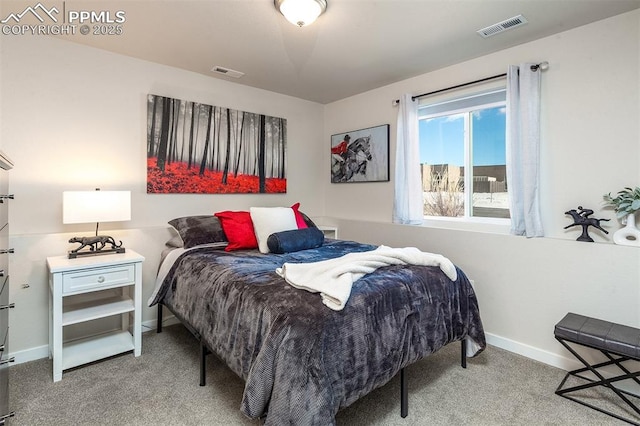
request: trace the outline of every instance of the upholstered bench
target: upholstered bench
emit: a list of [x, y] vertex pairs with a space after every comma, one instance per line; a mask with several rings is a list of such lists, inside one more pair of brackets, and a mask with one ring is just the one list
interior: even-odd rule
[[[631, 379], [640, 387], [640, 371], [631, 372], [628, 366], [621, 363], [631, 360], [640, 361], [640, 329], [580, 315], [569, 312], [555, 327], [555, 338], [581, 362], [585, 367], [568, 372], [556, 390], [556, 394], [616, 418], [632, 424], [639, 425], [640, 417], [632, 419], [616, 414], [574, 397], [568, 393], [586, 389], [597, 386], [603, 386], [611, 390], [627, 404], [634, 412], [640, 416], [640, 409], [637, 404], [639, 397], [616, 386], [616, 382]], [[592, 365], [579, 354], [569, 343], [577, 344], [600, 351], [609, 360]], [[613, 365], [617, 366], [624, 374], [613, 377], [605, 377], [598, 369]], [[579, 378], [587, 383], [562, 389], [570, 375]], [[586, 377], [580, 374], [590, 371], [597, 379]]]

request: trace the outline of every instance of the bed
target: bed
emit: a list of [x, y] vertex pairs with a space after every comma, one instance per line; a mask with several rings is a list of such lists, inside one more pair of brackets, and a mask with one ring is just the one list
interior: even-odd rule
[[[158, 305], [160, 332], [162, 306], [166, 306], [200, 340], [203, 351], [202, 362], [207, 351], [214, 353], [246, 383], [240, 409], [247, 417], [264, 419], [266, 425], [333, 425], [337, 412], [390, 380], [401, 371], [403, 378], [402, 415], [406, 415], [406, 386], [404, 368], [452, 342], [463, 341], [463, 366], [465, 356], [474, 356], [485, 348], [485, 339], [477, 301], [473, 288], [464, 273], [455, 266], [457, 278], [453, 282], [438, 266], [393, 265], [380, 268], [356, 281], [343, 310], [330, 309], [323, 302], [319, 294], [294, 287], [275, 271], [286, 264], [306, 264], [375, 250], [376, 246], [350, 241], [325, 239], [319, 247], [279, 254], [263, 253], [256, 249], [224, 250], [225, 242], [196, 238], [195, 243], [173, 248], [164, 253], [154, 292], [149, 301], [149, 306]], [[213, 239], [223, 239], [218, 231]], [[201, 384], [205, 382], [202, 367]]]

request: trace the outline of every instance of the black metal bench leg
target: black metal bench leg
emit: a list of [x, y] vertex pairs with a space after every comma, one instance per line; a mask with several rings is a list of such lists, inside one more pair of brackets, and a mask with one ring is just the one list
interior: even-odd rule
[[400, 369], [400, 377], [401, 385], [400, 383], [401, 391], [401, 417], [406, 418], [408, 414], [408, 386], [405, 372], [405, 368]]
[[[624, 417], [569, 395], [569, 393], [597, 386], [604, 386], [611, 390], [631, 408], [638, 414], [640, 414], [640, 408], [624, 395], [625, 391], [616, 387], [613, 383], [623, 380], [631, 379], [636, 380], [637, 376], [640, 375], [640, 371], [632, 373], [620, 363], [632, 359], [632, 358], [622, 356], [615, 360], [607, 351], [600, 348], [593, 348], [598, 350], [610, 360], [596, 365], [592, 365], [581, 356], [566, 342], [570, 341], [557, 336], [556, 339], [586, 367], [568, 372], [555, 392], [558, 395], [628, 423], [636, 425], [640, 425], [637, 421]], [[597, 369], [603, 366], [613, 365], [617, 365], [625, 374], [614, 377], [605, 378]], [[571, 375], [588, 381], [586, 384], [567, 388], [563, 388], [566, 381]], [[578, 375], [587, 370], [596, 376], [598, 380], [595, 380]], [[584, 346], [581, 342], [572, 342], [579, 345]]]
[[160, 302], [156, 305], [158, 306], [157, 313], [157, 333], [161, 333], [162, 331], [162, 322], [163, 310], [163, 306]]
[[464, 337], [461, 341], [461, 366], [466, 369], [467, 365], [467, 355], [466, 357], [467, 351], [467, 341]]
[[206, 346], [203, 341], [200, 341], [200, 386], [205, 386], [206, 382], [206, 356], [208, 352], [208, 350]]

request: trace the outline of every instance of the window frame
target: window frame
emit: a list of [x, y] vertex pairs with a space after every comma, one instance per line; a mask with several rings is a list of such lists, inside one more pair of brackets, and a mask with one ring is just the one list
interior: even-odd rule
[[[456, 95], [448, 94], [442, 94], [436, 97], [421, 100], [418, 109], [418, 123], [422, 120], [450, 116], [458, 114], [465, 114], [468, 118], [464, 118], [464, 138], [464, 166], [466, 170], [473, 170], [473, 141], [470, 136], [473, 130], [473, 120], [471, 116], [474, 111], [499, 107], [506, 108], [506, 87], [504, 83], [487, 87], [470, 89]], [[485, 231], [494, 233], [509, 234], [511, 218], [484, 217], [470, 216], [473, 200], [473, 191], [467, 191], [466, 188], [473, 188], [473, 173], [465, 173], [464, 178], [465, 193], [464, 198], [464, 216], [459, 217], [423, 215], [423, 225], [457, 229]], [[459, 103], [464, 104], [454, 109], [439, 110], [432, 113], [425, 112], [430, 108], [439, 109], [440, 105], [445, 105], [449, 103]], [[473, 100], [489, 97], [499, 92], [505, 100], [487, 100], [487, 102], [474, 102]], [[469, 100], [470, 105], [464, 106], [465, 100]]]

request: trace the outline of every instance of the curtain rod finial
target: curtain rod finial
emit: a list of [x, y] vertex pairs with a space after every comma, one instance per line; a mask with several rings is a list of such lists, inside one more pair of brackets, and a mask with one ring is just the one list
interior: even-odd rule
[[549, 67], [549, 63], [546, 61], [544, 61], [537, 64], [531, 66], [531, 70], [534, 71], [540, 70], [543, 71], [547, 70]]

